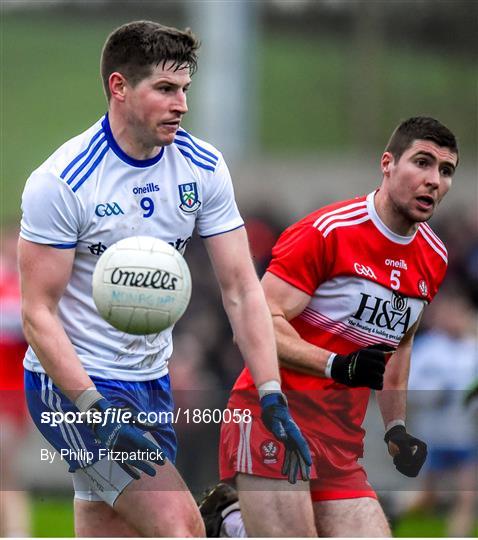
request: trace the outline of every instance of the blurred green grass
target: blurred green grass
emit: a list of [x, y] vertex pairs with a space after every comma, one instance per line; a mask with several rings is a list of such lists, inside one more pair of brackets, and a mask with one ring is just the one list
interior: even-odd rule
[[[468, 126], [466, 135], [457, 130], [463, 146], [473, 147], [476, 141], [475, 125], [469, 123], [476, 110], [476, 72], [473, 62], [420, 51], [379, 49], [368, 64], [355, 54], [353, 42], [319, 38], [314, 40], [295, 34], [265, 32], [261, 36], [258, 54], [260, 99], [259, 118], [261, 146], [266, 152], [291, 155], [291, 152], [304, 154], [320, 150], [344, 151], [366, 141], [373, 142], [372, 131], [382, 145], [392, 126], [402, 118], [415, 114], [433, 114], [452, 126]], [[99, 55], [106, 36], [121, 21], [115, 13], [110, 18], [90, 16], [65, 17], [57, 12], [2, 13], [2, 71], [1, 114], [2, 158], [0, 164], [1, 186], [1, 223], [20, 215], [20, 198], [26, 178], [59, 145], [88, 127], [106, 110], [99, 74]], [[357, 107], [361, 99], [366, 99], [371, 116]]]
[[[33, 537], [74, 537], [73, 522], [73, 507], [72, 498], [48, 497], [37, 496], [33, 498]], [[443, 517], [425, 514], [412, 514], [404, 517], [398, 521], [394, 529], [394, 537], [445, 537], [445, 521]], [[478, 537], [478, 522], [475, 531], [475, 537]]]
[[32, 497], [32, 537], [74, 537], [73, 510], [73, 498], [44, 496], [39, 495]]

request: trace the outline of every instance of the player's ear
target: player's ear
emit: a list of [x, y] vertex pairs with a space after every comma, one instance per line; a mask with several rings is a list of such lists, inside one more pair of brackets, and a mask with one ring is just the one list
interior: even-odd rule
[[122, 74], [118, 72], [113, 72], [109, 77], [108, 81], [111, 97], [119, 101], [124, 101], [125, 97], [125, 92], [127, 84], [126, 78]]
[[394, 162], [394, 158], [393, 156], [390, 152], [386, 151], [387, 152], [384, 152], [381, 158], [381, 169], [384, 176], [389, 176]]

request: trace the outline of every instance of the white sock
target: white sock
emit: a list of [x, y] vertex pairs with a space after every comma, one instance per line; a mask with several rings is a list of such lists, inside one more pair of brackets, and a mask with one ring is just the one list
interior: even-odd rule
[[244, 525], [238, 503], [234, 503], [234, 504], [224, 510], [223, 513], [225, 516], [220, 529], [219, 537], [226, 538], [247, 538], [247, 534]]

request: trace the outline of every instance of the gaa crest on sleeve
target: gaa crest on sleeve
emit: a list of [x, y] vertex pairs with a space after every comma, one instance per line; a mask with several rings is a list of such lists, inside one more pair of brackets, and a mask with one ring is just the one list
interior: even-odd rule
[[180, 203], [179, 207], [183, 212], [187, 213], [191, 213], [197, 211], [201, 205], [201, 201], [199, 201], [199, 196], [196, 182], [189, 182], [191, 183], [179, 184], [178, 187], [179, 191]]

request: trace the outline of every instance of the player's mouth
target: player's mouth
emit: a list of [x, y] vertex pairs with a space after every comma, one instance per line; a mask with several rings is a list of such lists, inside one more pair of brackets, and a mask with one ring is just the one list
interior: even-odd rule
[[163, 127], [167, 129], [169, 131], [176, 131], [179, 129], [180, 125], [180, 121], [179, 119], [177, 120], [167, 122], [163, 122], [161, 123], [161, 127]]
[[434, 198], [431, 196], [427, 195], [423, 195], [416, 198], [418, 205], [419, 209], [426, 211], [428, 211], [434, 208], [435, 202]]

